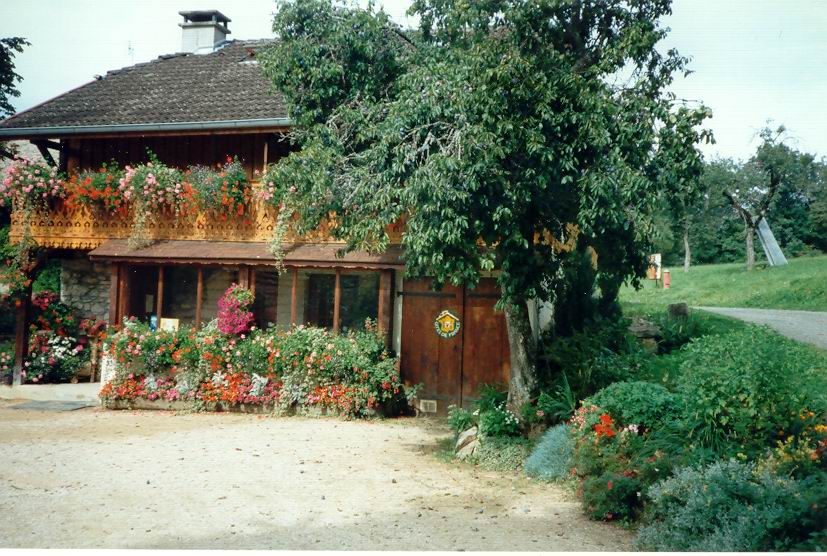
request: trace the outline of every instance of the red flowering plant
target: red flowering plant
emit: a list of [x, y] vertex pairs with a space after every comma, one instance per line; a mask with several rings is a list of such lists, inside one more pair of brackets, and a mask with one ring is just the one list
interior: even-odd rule
[[96, 171], [85, 171], [72, 175], [66, 185], [68, 192], [67, 205], [72, 206], [85, 206], [112, 214], [118, 214], [125, 215], [128, 209], [128, 205], [124, 195], [125, 190], [120, 187], [120, 183], [124, 176], [124, 171], [118, 168], [114, 161], [109, 163], [105, 163]]
[[218, 301], [217, 322], [218, 329], [221, 333], [229, 335], [237, 335], [249, 331], [253, 324], [254, 318], [253, 313], [249, 310], [254, 301], [254, 295], [250, 290], [234, 283], [229, 287]]
[[195, 202], [199, 209], [213, 212], [218, 219], [225, 220], [229, 218], [244, 215], [250, 199], [250, 191], [246, 171], [238, 158], [228, 156], [224, 164], [217, 165], [217, 170], [207, 166], [191, 166], [186, 177], [187, 183], [191, 186]]
[[14, 206], [30, 217], [33, 211], [47, 209], [51, 201], [55, 199], [63, 199], [66, 195], [64, 181], [55, 168], [49, 166], [43, 162], [35, 162], [25, 158], [16, 157], [5, 169], [3, 178], [0, 182], [0, 207], [4, 206], [9, 207]]
[[0, 269], [0, 308], [11, 305], [18, 306], [23, 302], [28, 292], [28, 288], [32, 282], [31, 278], [24, 272], [20, 268], [14, 261], [10, 261]]

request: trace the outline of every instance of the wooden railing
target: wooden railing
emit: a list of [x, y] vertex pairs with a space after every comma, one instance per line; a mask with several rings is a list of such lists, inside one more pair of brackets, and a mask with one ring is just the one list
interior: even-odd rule
[[[168, 214], [155, 214], [146, 223], [145, 229], [149, 239], [160, 240], [176, 239], [181, 240], [237, 241], [248, 242], [268, 242], [272, 238], [278, 210], [259, 202], [254, 202], [246, 214], [239, 216], [228, 216], [206, 212], [191, 213], [182, 215]], [[35, 242], [41, 247], [84, 250], [93, 249], [110, 239], [129, 239], [133, 216], [113, 214], [84, 207], [68, 207], [60, 205], [51, 211], [37, 213], [30, 219], [30, 231]], [[286, 241], [317, 243], [338, 242], [330, 237], [329, 224], [319, 228], [311, 234], [302, 238], [286, 237]], [[24, 213], [15, 210], [12, 215], [11, 241], [20, 241], [24, 231]], [[388, 229], [392, 245], [401, 243], [402, 224], [395, 224]]]

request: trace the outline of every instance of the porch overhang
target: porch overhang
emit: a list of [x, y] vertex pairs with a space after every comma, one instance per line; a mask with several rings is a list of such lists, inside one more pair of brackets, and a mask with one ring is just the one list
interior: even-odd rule
[[[94, 261], [102, 261], [144, 264], [244, 265], [253, 266], [277, 266], [277, 260], [269, 250], [269, 245], [264, 242], [235, 242], [192, 240], [173, 240], [159, 241], [147, 247], [131, 250], [127, 240], [112, 239], [89, 252], [89, 257]], [[404, 269], [401, 245], [391, 245], [385, 252], [377, 254], [355, 251], [339, 255], [345, 244], [337, 243], [285, 243], [282, 247], [284, 255], [283, 264], [288, 267], [331, 268]]]

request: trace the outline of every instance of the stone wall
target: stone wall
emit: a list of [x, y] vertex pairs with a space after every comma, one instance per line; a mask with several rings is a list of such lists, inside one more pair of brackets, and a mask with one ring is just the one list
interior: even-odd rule
[[109, 305], [110, 271], [108, 264], [93, 263], [85, 256], [75, 258], [61, 260], [61, 301], [78, 308], [84, 317], [94, 317], [104, 320], [108, 320]]

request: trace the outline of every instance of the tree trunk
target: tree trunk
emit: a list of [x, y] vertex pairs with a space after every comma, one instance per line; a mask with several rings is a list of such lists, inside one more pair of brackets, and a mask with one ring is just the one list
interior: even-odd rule
[[746, 233], [745, 237], [746, 241], [746, 264], [747, 270], [753, 270], [755, 262], [754, 237], [754, 228], [750, 226], [746, 226]]
[[529, 401], [535, 392], [537, 386], [536, 365], [536, 345], [531, 331], [527, 305], [524, 301], [507, 307], [505, 313], [510, 352], [510, 374], [508, 400], [508, 408], [513, 412], [517, 413], [521, 406]]
[[690, 267], [691, 261], [691, 254], [689, 240], [689, 225], [687, 222], [684, 226], [683, 240], [685, 253], [684, 260], [684, 272], [688, 272]]

